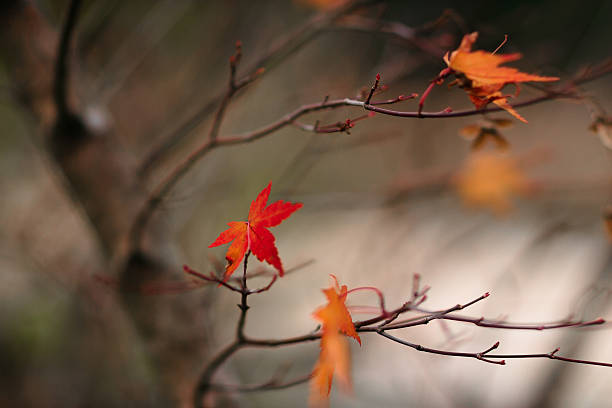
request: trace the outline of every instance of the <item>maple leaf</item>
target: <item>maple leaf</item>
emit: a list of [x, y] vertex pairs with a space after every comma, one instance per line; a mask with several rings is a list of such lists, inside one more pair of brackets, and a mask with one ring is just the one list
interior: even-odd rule
[[517, 194], [522, 195], [526, 194], [532, 190], [533, 185], [520, 168], [516, 160], [496, 154], [481, 152], [483, 153], [472, 154], [454, 181], [459, 194], [467, 205], [489, 208], [497, 214], [503, 214], [512, 209], [511, 197]]
[[314, 368], [311, 381], [310, 403], [314, 406], [326, 405], [330, 391], [334, 374], [345, 390], [351, 391], [350, 356], [348, 344], [343, 334], [353, 338], [361, 345], [361, 340], [356, 331], [349, 312], [345, 304], [348, 292], [346, 284], [340, 287], [335, 276], [331, 275], [335, 283], [329, 288], [323, 290], [328, 302], [325, 306], [318, 309], [313, 313], [313, 317], [322, 323], [322, 333], [319, 358]]
[[280, 276], [284, 276], [284, 270], [275, 243], [275, 236], [267, 229], [279, 225], [294, 212], [302, 207], [302, 203], [291, 203], [280, 200], [266, 206], [271, 190], [271, 182], [265, 187], [251, 204], [247, 222], [228, 222], [229, 228], [221, 233], [213, 243], [209, 245], [209, 248], [218, 246], [232, 242], [227, 251], [226, 256], [227, 264], [224, 275], [225, 281], [236, 270], [247, 252], [251, 251], [260, 261], [264, 261], [271, 265], [278, 270]]
[[500, 128], [510, 127], [513, 121], [505, 119], [491, 119], [485, 118], [485, 119], [476, 124], [471, 124], [464, 127], [458, 133], [465, 138], [471, 141], [471, 149], [474, 151], [478, 151], [489, 142], [493, 143], [500, 152], [508, 149], [509, 143], [499, 131]]
[[458, 49], [444, 56], [444, 61], [457, 77], [457, 82], [468, 94], [473, 104], [479, 109], [492, 102], [505, 110], [523, 122], [528, 123], [525, 119], [515, 111], [506, 99], [511, 96], [501, 94], [502, 88], [508, 84], [515, 84], [534, 81], [541, 82], [558, 81], [559, 77], [547, 77], [524, 73], [515, 68], [509, 67], [500, 67], [501, 64], [517, 60], [522, 57], [520, 53], [506, 54], [496, 54], [480, 50], [472, 51], [472, 47], [478, 36], [477, 31], [464, 36]]

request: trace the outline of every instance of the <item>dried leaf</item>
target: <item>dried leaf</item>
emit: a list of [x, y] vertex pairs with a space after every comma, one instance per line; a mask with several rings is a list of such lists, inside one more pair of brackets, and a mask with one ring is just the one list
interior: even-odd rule
[[280, 277], [285, 273], [275, 243], [275, 237], [267, 228], [277, 226], [294, 212], [302, 207], [302, 203], [292, 203], [279, 200], [266, 207], [271, 189], [271, 182], [257, 197], [250, 206], [248, 221], [244, 222], [232, 222], [228, 223], [229, 228], [221, 233], [209, 247], [214, 247], [232, 242], [226, 254], [227, 265], [224, 276], [225, 281], [238, 268], [247, 251], [251, 251], [259, 260], [267, 262], [279, 271]]
[[327, 298], [328, 304], [318, 309], [313, 313], [313, 317], [322, 323], [322, 333], [319, 358], [314, 368], [310, 386], [310, 406], [319, 406], [326, 405], [331, 388], [332, 380], [334, 374], [344, 389], [349, 392], [352, 387], [350, 373], [350, 356], [348, 343], [343, 335], [354, 338], [361, 346], [361, 340], [355, 329], [352, 319], [346, 306], [347, 288], [344, 284], [341, 288], [337, 281], [333, 275], [335, 283], [330, 288], [323, 291]]
[[495, 54], [480, 50], [472, 51], [471, 49], [478, 36], [477, 31], [464, 36], [458, 49], [444, 56], [444, 60], [458, 77], [459, 85], [465, 90], [476, 107], [480, 109], [492, 102], [504, 109], [523, 122], [528, 122], [512, 108], [507, 101], [508, 95], [502, 95], [501, 89], [508, 84], [515, 84], [534, 81], [542, 82], [557, 81], [559, 77], [548, 77], [530, 74], [521, 72], [515, 68], [499, 66], [504, 63], [521, 59], [521, 54], [517, 53], [511, 54]]

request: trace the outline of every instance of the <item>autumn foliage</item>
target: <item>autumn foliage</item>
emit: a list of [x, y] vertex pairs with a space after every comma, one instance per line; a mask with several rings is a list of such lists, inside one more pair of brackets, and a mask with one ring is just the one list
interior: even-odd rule
[[478, 37], [478, 33], [474, 32], [464, 36], [459, 47], [454, 51], [446, 54], [443, 59], [449, 68], [441, 72], [440, 77], [446, 76], [453, 72], [457, 79], [452, 83], [458, 85], [466, 91], [473, 104], [479, 109], [484, 107], [491, 102], [504, 109], [521, 121], [528, 123], [508, 102], [508, 98], [512, 95], [504, 95], [501, 91], [506, 85], [513, 84], [517, 87], [515, 95], [518, 95], [518, 84], [522, 82], [543, 82], [558, 81], [559, 77], [548, 77], [524, 73], [515, 68], [499, 66], [502, 64], [520, 59], [522, 55], [518, 53], [508, 54], [496, 54], [480, 50], [472, 51], [472, 47]]
[[[524, 72], [513, 66], [523, 55], [502, 50], [509, 36], [493, 51], [476, 49], [479, 27], [497, 42], [497, 30], [529, 12], [529, 26], [561, 22], [548, 5], [491, 7], [464, 14], [468, 2], [456, 2], [460, 10], [446, 10], [425, 22], [440, 5], [370, 0], [298, 0], [267, 2], [160, 2], [20, 1], [3, 6], [0, 88], [6, 132], [0, 152], [7, 159], [3, 182], [14, 197], [3, 204], [10, 225], [3, 229], [2, 267], [24, 266], [2, 285], [9, 296], [16, 286], [22, 294], [0, 316], [0, 359], [8, 369], [0, 388], [0, 406], [118, 406], [135, 405], [212, 407], [244, 405], [239, 394], [273, 391], [308, 384], [309, 395], [291, 406], [327, 407], [333, 386], [350, 393], [360, 370], [351, 370], [351, 347], [373, 337], [407, 352], [468, 360], [497, 369], [511, 360], [518, 364], [526, 359], [612, 368], [612, 362], [588, 359], [579, 342], [560, 340], [563, 348], [534, 349], [545, 342], [508, 342], [502, 337], [458, 346], [466, 337], [454, 327], [538, 332], [566, 328], [604, 328], [605, 320], [587, 314], [604, 312], [609, 292], [610, 249], [591, 240], [588, 218], [574, 215], [593, 210], [593, 189], [602, 197], [595, 220], [612, 243], [612, 206], [605, 206], [611, 184], [607, 172], [591, 183], [596, 157], [575, 129], [556, 122], [556, 110], [528, 137], [506, 138], [507, 129], [517, 120], [527, 124], [521, 108], [567, 100], [589, 111], [591, 126], [605, 148], [612, 151], [612, 118], [594, 89], [583, 86], [612, 72], [612, 57], [592, 65], [574, 59], [586, 52], [608, 52], [590, 41], [606, 31], [588, 24], [575, 24], [576, 40], [552, 31], [515, 33], [525, 49], [546, 51], [547, 64], [556, 65], [564, 80], [533, 67]], [[291, 241], [271, 232], [303, 206], [300, 202], [270, 199], [272, 182], [240, 204], [250, 208], [201, 242], [192, 235], [219, 223], [211, 197], [231, 200], [227, 189], [246, 173], [258, 191], [266, 182], [255, 178], [263, 173], [286, 186], [309, 207], [311, 225], [294, 229]], [[541, 304], [556, 295], [563, 306], [549, 323], [514, 314], [534, 311], [517, 296], [502, 316], [471, 308], [505, 285], [508, 291], [529, 289], [528, 296]], [[429, 363], [384, 367], [389, 360], [381, 356], [381, 372], [417, 380], [403, 391], [381, 376], [357, 391], [378, 405], [429, 382]], [[217, 190], [183, 213], [207, 214], [201, 222], [166, 216], [181, 193], [193, 200], [199, 189], [187, 175], [220, 151], [198, 174], [217, 169], [206, 185]], [[505, 216], [534, 193], [548, 193], [513, 227], [508, 249], [495, 218], [458, 215], [453, 205]], [[576, 172], [547, 168], [531, 177], [526, 170], [543, 158], [522, 153], [542, 143], [547, 136], [556, 156]], [[557, 244], [577, 249], [565, 267], [515, 273], [516, 265], [528, 267], [558, 257]], [[466, 106], [437, 100], [438, 108], [424, 109], [425, 99], [445, 82]], [[555, 404], [558, 394], [551, 384], [568, 382], [556, 374], [542, 388], [534, 407]], [[572, 211], [557, 211], [555, 200], [571, 188], [589, 205], [565, 205]], [[465, 376], [475, 387], [499, 399], [498, 384], [512, 392], [516, 385], [498, 381], [495, 390], [481, 377]], [[437, 344], [417, 330], [436, 320], [448, 341]], [[298, 287], [282, 277], [313, 263], [317, 266]], [[420, 278], [434, 276], [436, 284], [457, 285], [433, 297]], [[220, 373], [246, 349], [256, 350], [235, 373]], [[300, 356], [278, 353], [264, 364], [250, 364], [267, 353], [298, 345]], [[548, 240], [562, 234], [550, 255], [526, 262]], [[377, 304], [350, 304], [356, 290], [377, 294]], [[373, 279], [390, 294], [374, 286], [350, 288], [338, 282]], [[281, 258], [276, 238], [306, 262]], [[445, 129], [469, 139], [469, 146], [442, 138]], [[278, 303], [258, 309], [271, 290], [279, 291]], [[597, 273], [569, 269], [583, 257]], [[571, 139], [573, 151], [556, 155], [557, 143]], [[478, 259], [494, 246], [503, 256]], [[26, 173], [11, 171], [29, 155]], [[450, 394], [464, 384], [446, 384], [440, 390]], [[581, 13], [594, 16], [604, 8], [599, 4]], [[19, 395], [15, 404], [3, 394], [14, 389]], [[29, 275], [50, 271], [41, 284]], [[18, 176], [32, 184], [14, 189]], [[98, 296], [99, 282], [113, 297]], [[584, 67], [573, 75], [568, 71], [577, 61]], [[560, 280], [571, 275], [573, 292]], [[195, 268], [180, 263], [202, 261], [210, 261]], [[420, 400], [415, 392], [403, 406]], [[471, 401], [466, 393], [453, 402]], [[539, 224], [541, 212], [551, 221]], [[491, 233], [480, 234], [485, 221]], [[578, 392], [572, 401], [585, 401]]]
[[291, 203], [280, 200], [266, 206], [271, 190], [271, 182], [257, 197], [251, 204], [247, 221], [228, 223], [229, 228], [221, 233], [213, 243], [209, 245], [209, 248], [218, 246], [232, 242], [226, 253], [227, 264], [224, 276], [225, 279], [229, 278], [238, 267], [248, 251], [252, 252], [260, 261], [264, 261], [271, 265], [283, 276], [284, 269], [275, 244], [275, 236], [267, 229], [279, 225], [294, 212], [302, 207], [302, 203]]
[[334, 374], [345, 390], [351, 391], [350, 358], [349, 347], [344, 335], [351, 337], [361, 345], [361, 340], [355, 329], [351, 316], [345, 304], [348, 292], [346, 284], [340, 287], [335, 276], [331, 275], [333, 282], [331, 287], [322, 291], [327, 299], [328, 303], [314, 312], [312, 316], [322, 324], [322, 333], [320, 345], [321, 350], [319, 358], [314, 368], [311, 383], [310, 401], [312, 405], [317, 406], [324, 404], [329, 396]]

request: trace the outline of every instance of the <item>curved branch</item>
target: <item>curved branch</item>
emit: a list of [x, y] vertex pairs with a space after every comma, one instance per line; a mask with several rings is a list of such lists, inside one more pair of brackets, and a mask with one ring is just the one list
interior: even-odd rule
[[289, 381], [283, 382], [273, 378], [272, 380], [261, 384], [249, 385], [242, 386], [238, 385], [211, 384], [210, 387], [211, 390], [225, 391], [247, 393], [252, 392], [269, 391], [289, 388], [306, 382], [310, 380], [313, 374], [309, 374]]
[[557, 348], [549, 353], [517, 354], [487, 354], [491, 351], [499, 348], [499, 342], [482, 352], [462, 352], [443, 350], [427, 347], [398, 338], [387, 333], [382, 330], [376, 333], [390, 340], [422, 352], [447, 356], [474, 358], [484, 362], [501, 365], [505, 365], [505, 360], [510, 359], [524, 359], [545, 358], [579, 364], [600, 366], [607, 367], [612, 367], [612, 363], [601, 362], [590, 360], [576, 359], [555, 355], [561, 349]]
[[80, 0], [72, 0], [70, 4], [67, 17], [63, 28], [59, 42], [54, 75], [53, 94], [59, 117], [66, 116], [69, 112], [68, 103], [67, 99], [69, 74], [68, 63], [68, 57], [70, 46], [77, 20], [79, 11], [82, 1]]
[[[247, 72], [254, 74], [258, 69], [263, 68], [268, 72], [285, 59], [296, 52], [315, 38], [338, 19], [355, 11], [356, 9], [380, 2], [380, 0], [354, 0], [330, 12], [322, 12], [317, 14], [294, 31], [281, 39], [266, 53], [249, 66]], [[153, 150], [143, 162], [140, 169], [141, 174], [147, 174], [166, 154], [183, 140], [193, 129], [197, 127], [224, 98], [224, 94], [219, 94], [192, 115], [174, 131], [167, 136], [157, 148]]]
[[208, 140], [193, 151], [181, 162], [171, 172], [152, 192], [134, 221], [130, 234], [130, 242], [133, 249], [140, 248], [142, 236], [150, 218], [162, 202], [165, 196], [173, 189], [176, 184], [198, 161], [212, 150], [219, 147], [247, 143], [266, 136], [292, 123], [300, 117], [311, 112], [351, 105], [360, 106], [364, 103], [346, 98], [337, 100], [327, 101], [302, 106], [291, 113], [265, 127], [240, 135], [232, 136], [220, 139], [216, 138]]

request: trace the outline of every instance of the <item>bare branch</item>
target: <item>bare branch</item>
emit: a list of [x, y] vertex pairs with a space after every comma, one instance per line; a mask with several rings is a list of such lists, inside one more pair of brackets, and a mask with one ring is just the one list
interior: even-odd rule
[[68, 59], [70, 46], [76, 24], [80, 7], [83, 1], [79, 0], [72, 0], [70, 4], [67, 17], [63, 27], [59, 43], [55, 67], [55, 71], [53, 87], [53, 95], [58, 112], [57, 113], [60, 118], [65, 116], [69, 113], [68, 100], [69, 64]]
[[213, 384], [209, 385], [211, 390], [225, 391], [247, 393], [252, 392], [269, 391], [289, 388], [306, 382], [310, 380], [313, 374], [309, 374], [289, 381], [281, 381], [277, 378], [273, 377], [272, 379], [262, 384], [248, 385], [235, 385]]
[[[360, 8], [379, 2], [381, 0], [354, 0], [348, 2], [344, 5], [329, 12], [323, 12], [319, 13], [288, 35], [282, 38], [263, 55], [246, 69], [247, 72], [254, 73], [262, 67], [268, 72], [280, 63], [303, 47], [315, 38], [336, 20]], [[171, 150], [177, 145], [199, 124], [207, 117], [214, 107], [219, 105], [224, 96], [219, 94], [191, 116], [180, 126], [163, 140], [161, 144], [148, 155], [141, 166], [140, 173], [146, 174]]]
[[494, 364], [505, 365], [505, 360], [497, 361], [490, 360], [490, 356], [485, 354], [499, 346], [499, 341], [484, 351], [479, 353], [461, 352], [441, 350], [427, 347], [414, 343], [409, 342], [398, 338], [385, 332], [383, 329], [376, 332], [382, 336], [388, 339], [403, 345], [413, 348], [418, 351], [447, 356], [463, 357], [474, 358], [486, 362]]
[[229, 284], [224, 280], [217, 277], [212, 273], [208, 275], [202, 274], [192, 269], [185, 264], [182, 269], [187, 273], [205, 281], [217, 283], [221, 286], [223, 286], [231, 290], [239, 293], [243, 293], [243, 290], [235, 287]]
[[[471, 323], [481, 327], [516, 330], [526, 330], [541, 331], [561, 328], [594, 326], [603, 324], [607, 321], [601, 318], [589, 321], [567, 321], [551, 323], [514, 323], [502, 321], [496, 321], [482, 317], [478, 318], [448, 314], [437, 317], [439, 319]], [[385, 329], [398, 329], [413, 326], [413, 319], [401, 321], [389, 326]]]

